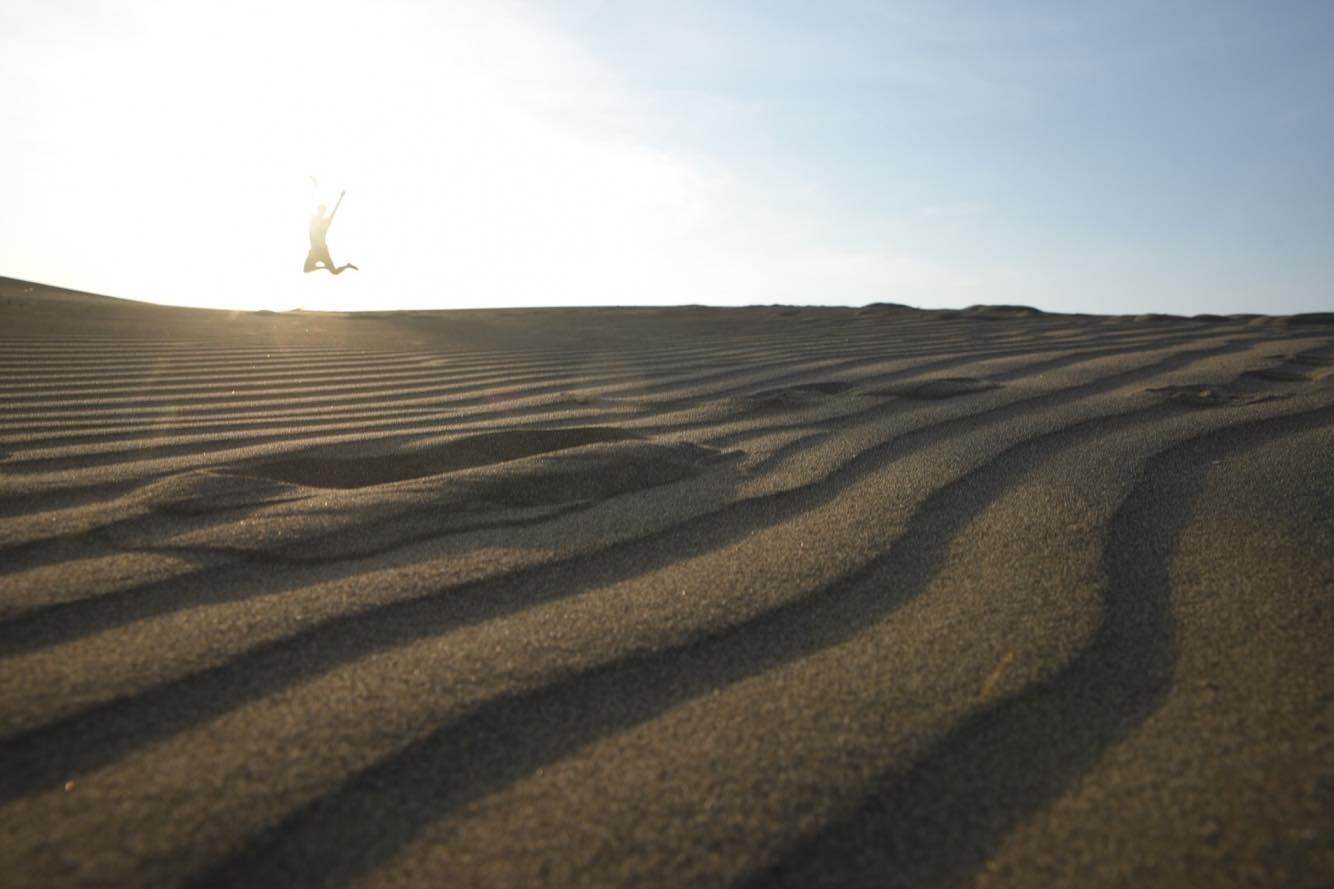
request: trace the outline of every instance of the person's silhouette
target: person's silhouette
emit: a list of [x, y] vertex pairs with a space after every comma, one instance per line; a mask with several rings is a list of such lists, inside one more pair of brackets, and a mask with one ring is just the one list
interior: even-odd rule
[[311, 247], [304, 264], [304, 272], [311, 272], [323, 268], [336, 275], [348, 269], [358, 270], [357, 266], [350, 263], [340, 266], [336, 266], [330, 255], [326, 240], [327, 232], [346, 192], [342, 192], [334, 208], [326, 217], [324, 213], [326, 206], [321, 204], [311, 216], [309, 234]]

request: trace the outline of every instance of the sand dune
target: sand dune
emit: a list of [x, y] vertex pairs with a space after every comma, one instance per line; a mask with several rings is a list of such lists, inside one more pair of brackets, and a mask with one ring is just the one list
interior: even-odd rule
[[1095, 885], [1323, 886], [1334, 882], [1334, 710], [1334, 316], [1066, 317], [1015, 305], [961, 309], [627, 308], [337, 314], [230, 313], [156, 307], [0, 279], [0, 871], [13, 886], [800, 886]]

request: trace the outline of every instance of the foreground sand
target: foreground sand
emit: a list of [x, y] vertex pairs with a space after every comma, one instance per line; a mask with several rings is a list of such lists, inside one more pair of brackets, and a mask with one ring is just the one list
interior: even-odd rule
[[1334, 880], [1334, 620], [1334, 318], [1053, 317], [1019, 309], [596, 309], [375, 315], [237, 314], [152, 307], [0, 280], [0, 872], [5, 886], [557, 886], [1330, 885]]

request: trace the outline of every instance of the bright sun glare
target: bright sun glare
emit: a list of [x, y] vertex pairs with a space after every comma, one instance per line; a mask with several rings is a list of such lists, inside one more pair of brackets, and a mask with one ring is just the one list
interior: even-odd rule
[[[65, 118], [82, 132], [116, 133], [101, 153], [67, 157], [66, 224], [95, 231], [98, 248], [78, 261], [111, 283], [109, 290], [153, 299], [248, 308], [374, 308], [386, 292], [438, 306], [550, 302], [591, 296], [588, 268], [599, 268], [605, 280], [635, 280], [637, 251], [688, 226], [701, 179], [689, 166], [649, 149], [575, 134], [544, 113], [581, 90], [595, 88], [598, 75], [558, 41], [498, 7], [372, 6], [330, 3], [196, 5], [164, 3], [144, 7], [119, 41], [84, 62], [105, 74], [71, 73], [63, 99], [90, 112]], [[301, 275], [308, 215], [316, 203], [334, 204], [343, 189], [348, 194], [328, 235], [333, 258], [361, 266], [361, 273]]]

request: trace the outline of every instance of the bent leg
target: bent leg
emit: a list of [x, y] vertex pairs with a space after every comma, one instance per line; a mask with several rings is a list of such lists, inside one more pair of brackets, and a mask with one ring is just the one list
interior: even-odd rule
[[334, 271], [334, 263], [328, 251], [327, 250], [319, 251], [312, 249], [309, 253], [307, 257], [304, 269], [305, 272], [310, 272], [322, 267], [330, 271]]

